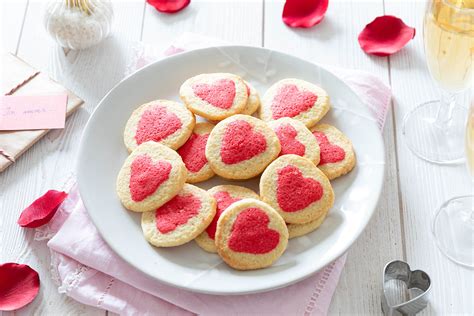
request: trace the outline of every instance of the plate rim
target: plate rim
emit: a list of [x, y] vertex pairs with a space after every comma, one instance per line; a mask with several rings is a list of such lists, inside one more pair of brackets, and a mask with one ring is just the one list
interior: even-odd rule
[[89, 209], [88, 205], [90, 201], [86, 201], [81, 193], [85, 184], [80, 171], [84, 164], [80, 159], [83, 155], [86, 147], [85, 140], [87, 134], [94, 116], [98, 110], [102, 107], [105, 100], [121, 85], [130, 78], [140, 72], [145, 71], [150, 67], [154, 67], [156, 64], [165, 63], [172, 59], [181, 58], [186, 55], [198, 54], [205, 51], [218, 49], [224, 49], [239, 50], [244, 49], [260, 50], [272, 54], [278, 54], [282, 55], [286, 58], [296, 59], [300, 62], [312, 64], [341, 84], [348, 88], [353, 95], [370, 111], [369, 107], [357, 94], [354, 90], [335, 74], [327, 69], [322, 65], [281, 51], [262, 47], [247, 45], [233, 45], [229, 44], [200, 48], [182, 52], [159, 59], [131, 73], [123, 78], [112, 87], [100, 100], [97, 104], [84, 127], [79, 146], [75, 168], [77, 176], [77, 185], [81, 199], [93, 223], [100, 235], [115, 254], [135, 269], [154, 280], [173, 287], [197, 293], [217, 295], [240, 295], [266, 292], [291, 285], [303, 280], [323, 270], [327, 265], [343, 256], [357, 240], [370, 222], [374, 214], [380, 199], [386, 172], [386, 159], [385, 155], [386, 151], [382, 134], [383, 130], [375, 136], [381, 146], [383, 161], [381, 164], [380, 176], [376, 185], [376, 194], [377, 198], [372, 200], [368, 208], [370, 212], [363, 223], [353, 236], [347, 246], [341, 248], [330, 262], [319, 269], [314, 269], [309, 272], [305, 270], [296, 277], [288, 281], [286, 280], [276, 285], [251, 290], [231, 291], [204, 290], [191, 284], [183, 285], [171, 282], [166, 279], [160, 277], [146, 272], [138, 265], [121, 254], [121, 252], [107, 236], [107, 234], [103, 233], [97, 224], [98, 220]]

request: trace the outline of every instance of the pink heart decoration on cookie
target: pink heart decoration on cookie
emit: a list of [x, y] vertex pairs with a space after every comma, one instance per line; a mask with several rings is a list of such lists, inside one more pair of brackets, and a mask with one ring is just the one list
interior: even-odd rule
[[197, 215], [201, 207], [201, 200], [193, 195], [189, 195], [183, 196], [178, 195], [172, 199], [168, 202], [156, 210], [155, 216], [156, 226], [161, 233], [165, 234], [174, 230], [179, 226], [187, 223], [189, 219]]
[[280, 156], [288, 154], [293, 154], [301, 156], [304, 156], [305, 152], [305, 146], [300, 142], [296, 138], [298, 134], [295, 128], [289, 124], [284, 124], [277, 126], [275, 132], [278, 137], [280, 141], [281, 147]]
[[268, 227], [270, 220], [267, 214], [258, 208], [248, 208], [239, 214], [233, 224], [231, 235], [229, 239], [228, 245], [230, 249], [236, 252], [241, 252], [255, 254], [263, 254], [271, 251], [278, 246], [280, 238], [280, 234], [276, 231]]
[[202, 169], [206, 165], [207, 161], [205, 154], [205, 149], [207, 141], [209, 134], [204, 134], [200, 135], [198, 134], [192, 134], [186, 143], [178, 150], [178, 154], [182, 157], [184, 163], [188, 171], [195, 173]]
[[318, 201], [323, 195], [323, 187], [319, 182], [313, 179], [303, 177], [302, 173], [299, 169], [292, 165], [288, 165], [278, 171], [277, 188], [277, 200], [281, 209], [286, 212], [295, 212], [303, 209], [307, 207], [312, 203]]
[[162, 183], [168, 180], [172, 167], [170, 163], [166, 161], [158, 161], [154, 163], [150, 157], [146, 155], [138, 155], [133, 161], [131, 165], [131, 172], [129, 186], [132, 200], [136, 202], [140, 202], [150, 195], [154, 193]]
[[313, 134], [316, 138], [318, 142], [320, 149], [320, 160], [319, 165], [323, 165], [329, 163], [335, 163], [341, 161], [345, 159], [345, 150], [340, 147], [336, 145], [330, 143], [326, 135], [322, 132], [314, 131]]
[[182, 124], [181, 120], [173, 113], [166, 110], [167, 108], [157, 105], [144, 111], [138, 123], [135, 138], [138, 145], [147, 141], [153, 141], [158, 142], [166, 138], [174, 133], [181, 128]]
[[254, 132], [251, 124], [243, 120], [237, 120], [228, 124], [225, 131], [222, 139], [221, 152], [222, 161], [227, 164], [235, 164], [252, 158], [266, 150], [266, 138], [260, 133]]
[[217, 205], [217, 209], [216, 214], [213, 219], [211, 223], [207, 228], [206, 231], [208, 235], [211, 239], [215, 239], [215, 235], [217, 226], [217, 222], [221, 214], [232, 204], [240, 200], [240, 198], [232, 198], [228, 192], [222, 191], [223, 192], [218, 192], [212, 196], [216, 199]]
[[297, 86], [292, 84], [288, 84], [280, 88], [276, 94], [271, 104], [272, 114], [273, 119], [278, 119], [284, 117], [295, 117], [301, 113], [306, 111], [312, 107], [317, 100], [317, 95], [309, 91], [300, 91]]
[[236, 93], [235, 84], [232, 80], [226, 79], [221, 79], [211, 84], [203, 83], [199, 83], [192, 86], [193, 90], [196, 95], [203, 100], [212, 105], [219, 108], [224, 109], [229, 109], [233, 104]]

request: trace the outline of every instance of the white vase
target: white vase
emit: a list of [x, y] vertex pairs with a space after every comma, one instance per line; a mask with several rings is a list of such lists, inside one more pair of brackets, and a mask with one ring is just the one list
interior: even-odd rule
[[56, 0], [48, 3], [45, 8], [44, 17], [44, 24], [47, 31], [59, 45], [65, 48], [74, 50], [87, 48], [97, 44], [110, 34], [113, 18], [113, 10], [112, 3], [108, 0]]

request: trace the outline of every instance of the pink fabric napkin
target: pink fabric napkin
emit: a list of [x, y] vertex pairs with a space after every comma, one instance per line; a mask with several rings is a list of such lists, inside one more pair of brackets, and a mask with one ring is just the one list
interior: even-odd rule
[[[72, 176], [66, 185], [69, 195], [49, 224], [37, 230], [36, 239], [40, 240], [49, 239], [48, 246], [51, 250], [51, 268], [53, 279], [57, 282], [59, 291], [82, 303], [125, 315], [186, 315], [190, 314], [217, 315], [255, 315], [259, 314], [278, 315], [326, 315], [346, 259], [346, 254], [314, 275], [300, 282], [284, 288], [258, 294], [234, 296], [220, 296], [194, 293], [172, 287], [150, 279], [126, 263], [113, 252], [103, 240], [90, 220], [82, 202]], [[371, 74], [360, 71], [333, 69], [361, 98], [373, 112], [374, 118], [382, 129], [390, 102], [391, 90], [382, 82]], [[215, 40], [193, 34], [186, 34], [176, 40], [165, 53], [169, 54], [202, 47], [222, 44]], [[135, 57], [131, 62], [130, 70], [141, 67], [160, 57], [152, 48], [140, 45], [135, 47]]]

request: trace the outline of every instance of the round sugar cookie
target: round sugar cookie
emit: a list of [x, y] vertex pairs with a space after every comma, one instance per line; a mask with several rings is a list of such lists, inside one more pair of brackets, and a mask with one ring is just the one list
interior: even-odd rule
[[280, 151], [280, 145], [277, 136], [267, 124], [260, 120], [251, 116], [238, 114], [228, 118], [218, 123], [212, 131], [209, 137], [206, 147], [206, 157], [211, 167], [215, 173], [225, 178], [232, 179], [249, 179], [259, 174], [265, 169], [267, 165], [277, 157]]
[[332, 125], [326, 124], [319, 124], [314, 127], [311, 130], [317, 140], [320, 147], [320, 161], [317, 167], [331, 180], [348, 173], [353, 169], [356, 163], [356, 159], [352, 144], [352, 143], [342, 132]]
[[169, 201], [154, 211], [146, 212], [142, 214], [141, 224], [144, 235], [148, 242], [157, 247], [169, 247], [182, 245], [192, 240], [197, 236], [202, 233], [212, 220], [216, 211], [216, 201], [206, 191], [190, 184], [185, 184], [181, 191]]
[[262, 100], [262, 104], [260, 108], [260, 118], [265, 121], [276, 120], [283, 117], [289, 117], [300, 121], [308, 127], [315, 125], [328, 111], [330, 107], [329, 97], [325, 90], [314, 84], [298, 79], [283, 79], [272, 85], [263, 96]]
[[196, 124], [190, 137], [183, 146], [179, 148], [177, 152], [183, 160], [188, 172], [186, 182], [193, 183], [201, 182], [212, 178], [215, 174], [208, 164], [205, 154], [205, 149], [208, 138], [214, 126], [213, 124], [202, 122]]
[[327, 215], [323, 215], [318, 218], [317, 219], [307, 223], [303, 224], [287, 224], [287, 226], [289, 234], [289, 239], [290, 239], [302, 236], [310, 233], [314, 231], [320, 227], [320, 226], [324, 221]]
[[259, 196], [253, 191], [244, 187], [232, 185], [220, 185], [212, 188], [207, 191], [211, 196], [213, 196], [217, 203], [217, 207], [216, 214], [211, 223], [204, 232], [199, 235], [195, 240], [198, 245], [207, 252], [216, 253], [217, 251], [215, 244], [215, 234], [218, 220], [221, 214], [232, 204], [245, 198], [253, 198], [258, 200]]
[[141, 144], [128, 156], [119, 172], [116, 183], [116, 190], [119, 198], [122, 203], [127, 209], [138, 212], [150, 211], [159, 207], [168, 201], [181, 190], [185, 182], [187, 173], [186, 168], [180, 156], [173, 150], [156, 142], [150, 141]]
[[262, 268], [270, 266], [279, 258], [286, 248], [288, 241], [288, 231], [285, 223], [279, 214], [267, 204], [255, 199], [250, 198], [233, 203], [220, 217], [218, 221], [215, 239], [218, 253], [225, 262], [234, 269], [243, 270], [249, 270]]
[[211, 73], [207, 74], [201, 74], [188, 79], [184, 82], [180, 88], [180, 97], [190, 111], [203, 117], [210, 120], [221, 120], [230, 116], [241, 112], [246, 106], [248, 98], [247, 87], [242, 79], [234, 74], [224, 73]]
[[275, 132], [280, 142], [281, 147], [280, 156], [288, 154], [294, 154], [310, 159], [316, 166], [319, 162], [320, 152], [318, 144], [311, 132], [307, 129], [305, 125], [299, 121], [287, 117], [268, 122], [268, 124]]
[[244, 80], [245, 86], [246, 84], [248, 99], [246, 105], [240, 113], [241, 114], [247, 115], [251, 115], [259, 109], [260, 105], [260, 99], [258, 91], [248, 82]]
[[140, 106], [133, 112], [126, 125], [124, 132], [124, 142], [130, 153], [133, 150], [139, 145], [145, 142], [150, 141], [158, 142], [173, 149], [177, 149], [184, 144], [191, 134], [195, 123], [195, 118], [193, 114], [181, 104], [173, 101], [165, 100], [156, 100]]
[[290, 154], [282, 156], [271, 163], [263, 173], [261, 177], [259, 186], [261, 199], [275, 209], [283, 218], [288, 223], [302, 224], [310, 222], [326, 214], [333, 205], [334, 201], [334, 193], [331, 185], [327, 177], [309, 160], [300, 156]]

